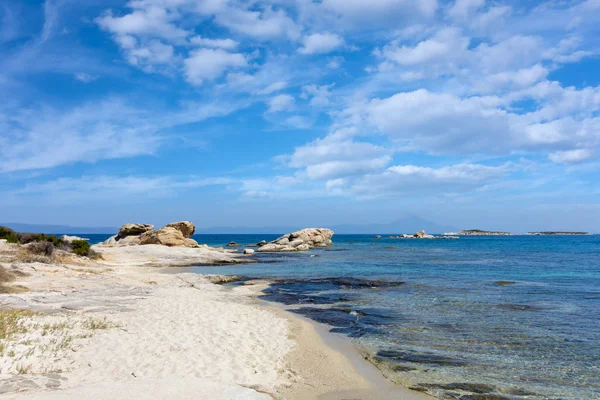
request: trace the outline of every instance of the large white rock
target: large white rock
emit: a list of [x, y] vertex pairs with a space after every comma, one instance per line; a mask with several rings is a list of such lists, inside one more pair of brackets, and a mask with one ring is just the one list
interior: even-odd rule
[[269, 243], [262, 246], [257, 250], [260, 252], [285, 252], [306, 251], [316, 247], [324, 247], [332, 245], [332, 238], [334, 233], [331, 229], [317, 228], [309, 228], [284, 235]]
[[153, 225], [143, 224], [126, 224], [122, 226], [118, 234], [98, 245], [102, 247], [117, 247], [154, 244], [172, 247], [178, 246], [187, 247], [198, 247], [198, 243], [189, 237], [195, 233], [195, 228], [194, 224], [188, 221], [182, 221], [169, 224], [155, 231]]
[[141, 224], [127, 223], [122, 226], [119, 231], [118, 236], [122, 238], [129, 236], [133, 236], [140, 235], [145, 232], [153, 230], [154, 226], [150, 224]]

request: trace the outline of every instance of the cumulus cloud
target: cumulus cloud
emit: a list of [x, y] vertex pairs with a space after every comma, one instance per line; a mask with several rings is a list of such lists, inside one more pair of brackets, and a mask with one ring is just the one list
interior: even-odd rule
[[562, 151], [552, 153], [549, 156], [550, 160], [556, 163], [571, 164], [580, 163], [590, 159], [593, 155], [593, 151], [590, 149], [578, 149], [574, 150]]
[[472, 190], [490, 183], [497, 181], [508, 173], [509, 165], [495, 166], [489, 166], [478, 164], [456, 164], [437, 168], [409, 165], [402, 165], [392, 166], [379, 174], [368, 174], [356, 181], [349, 189], [362, 196], [381, 197], [392, 194], [404, 193], [437, 194], [459, 193]]
[[221, 48], [227, 50], [234, 50], [238, 46], [238, 42], [234, 40], [228, 38], [224, 39], [216, 39], [206, 38], [199, 36], [195, 36], [189, 39], [190, 43], [202, 47], [217, 48]]
[[268, 102], [268, 107], [269, 105], [268, 111], [273, 113], [274, 112], [278, 112], [291, 110], [295, 104], [295, 100], [293, 96], [286, 94], [282, 94], [274, 97]]
[[190, 52], [189, 57], [184, 60], [184, 65], [186, 80], [192, 84], [199, 85], [206, 81], [211, 81], [223, 75], [227, 70], [239, 68], [246, 66], [247, 62], [246, 58], [243, 54], [237, 53], [229, 53], [221, 49], [198, 49]]
[[301, 54], [309, 55], [316, 54], [324, 54], [329, 53], [341, 47], [344, 43], [344, 39], [340, 35], [329, 33], [317, 33], [303, 37], [303, 46], [297, 50]]
[[392, 160], [389, 151], [384, 148], [365, 142], [358, 142], [335, 135], [331, 135], [323, 139], [319, 139], [304, 146], [298, 147], [291, 156], [288, 165], [294, 168], [304, 168], [307, 175], [312, 179], [334, 179], [374, 171], [384, 167]]

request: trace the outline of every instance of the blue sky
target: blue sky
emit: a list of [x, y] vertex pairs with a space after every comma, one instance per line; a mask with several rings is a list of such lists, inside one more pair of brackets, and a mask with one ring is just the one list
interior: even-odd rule
[[32, 1], [0, 0], [0, 221], [113, 226], [128, 221], [160, 223], [188, 218], [201, 227], [222, 226], [333, 225], [343, 223], [381, 223], [412, 214], [453, 226], [516, 230], [543, 229], [580, 229], [598, 231], [600, 216], [600, 1], [372, 0], [264, 0], [62, 0]]

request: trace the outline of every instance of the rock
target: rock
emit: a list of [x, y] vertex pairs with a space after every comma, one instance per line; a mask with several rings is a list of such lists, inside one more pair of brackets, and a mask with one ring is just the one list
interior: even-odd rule
[[243, 254], [248, 255], [254, 255], [255, 251], [252, 249], [245, 249], [243, 252]]
[[171, 247], [175, 246], [194, 247], [198, 247], [198, 243], [195, 240], [185, 237], [181, 230], [170, 226], [166, 226], [156, 231], [148, 231], [144, 233], [139, 237], [140, 243], [141, 245], [154, 244], [163, 245]]
[[228, 247], [235, 247], [240, 246], [235, 242], [233, 241], [229, 243], [225, 246]]
[[7, 239], [0, 239], [0, 243], [3, 243], [1, 244], [6, 243], [8, 242]]
[[319, 228], [309, 228], [284, 235], [272, 242], [260, 245], [258, 252], [285, 252], [306, 251], [316, 247], [324, 247], [329, 246], [333, 243], [331, 239], [334, 233], [332, 230]]
[[268, 243], [264, 240], [262, 240], [256, 244], [257, 247], [261, 247], [267, 244]]
[[183, 236], [186, 238], [190, 238], [195, 232], [195, 226], [192, 222], [186, 221], [182, 221], [178, 222], [171, 223], [165, 226], [166, 227], [171, 227], [177, 229], [182, 232]]
[[66, 242], [72, 242], [76, 240], [82, 240], [87, 241], [90, 239], [83, 238], [81, 237], [64, 235], [60, 237], [60, 240], [62, 240]]
[[116, 234], [105, 241], [99, 244], [100, 247], [118, 247], [129, 246], [140, 245], [140, 236], [129, 236], [121, 238]]
[[381, 235], [377, 235], [373, 237], [376, 239], [380, 239], [383, 237]]
[[146, 232], [154, 229], [154, 226], [149, 224], [139, 224], [127, 223], [122, 226], [119, 231], [120, 232], [116, 235], [120, 238], [124, 238], [130, 236], [140, 235]]
[[431, 235], [429, 235], [423, 230], [422, 230], [417, 232], [413, 235], [415, 238], [419, 238], [421, 239], [425, 238], [430, 239], [435, 237]]

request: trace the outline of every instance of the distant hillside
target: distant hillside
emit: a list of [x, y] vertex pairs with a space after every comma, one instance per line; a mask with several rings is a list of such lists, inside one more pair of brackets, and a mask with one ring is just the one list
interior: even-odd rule
[[[336, 234], [392, 234], [413, 233], [420, 230], [424, 230], [428, 233], [440, 233], [456, 231], [456, 227], [441, 225], [418, 217], [412, 216], [393, 221], [393, 222], [385, 224], [349, 224], [329, 226], [325, 224], [317, 227], [333, 229]], [[0, 223], [0, 226], [6, 226], [18, 232], [24, 232], [54, 234], [113, 234], [120, 229], [117, 227], [77, 227], [58, 225], [26, 224], [15, 223]], [[277, 227], [219, 227], [205, 228], [197, 227], [196, 234], [283, 234], [295, 231], [310, 226], [281, 226]]]
[[[396, 220], [390, 223], [384, 224], [350, 224], [327, 226], [329, 225], [317, 226], [320, 227], [333, 229], [336, 234], [390, 234], [413, 233], [420, 230], [424, 230], [429, 233], [443, 233], [457, 230], [455, 227], [442, 225], [413, 216]], [[196, 234], [282, 234], [305, 228], [308, 226], [289, 226], [285, 227], [226, 227], [198, 228]]]
[[391, 234], [414, 233], [420, 230], [424, 230], [428, 233], [442, 234], [440, 233], [455, 231], [455, 227], [439, 224], [414, 216], [409, 216], [411, 217], [402, 218], [386, 224], [367, 224], [363, 225], [357, 224], [348, 224], [331, 227], [336, 233], [343, 234], [348, 234], [352, 233], [361, 234]]
[[112, 234], [118, 231], [120, 228], [108, 227], [77, 227], [58, 225], [25, 224], [19, 223], [0, 223], [0, 226], [4, 226], [19, 232], [55, 234]]

